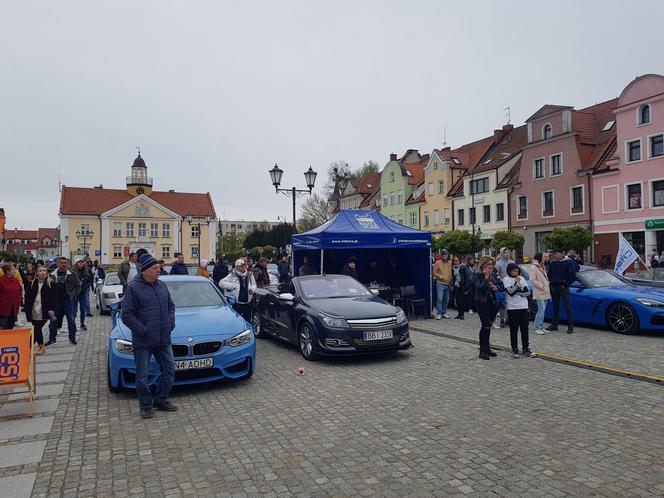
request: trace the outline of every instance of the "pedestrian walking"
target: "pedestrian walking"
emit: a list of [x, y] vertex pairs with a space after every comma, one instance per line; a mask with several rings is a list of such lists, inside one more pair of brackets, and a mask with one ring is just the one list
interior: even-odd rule
[[98, 263], [95, 270], [94, 279], [93, 277], [94, 290], [96, 290], [96, 286], [98, 285], [98, 281], [101, 280], [101, 282], [102, 286], [105, 279], [106, 273], [106, 272], [102, 263]]
[[248, 271], [246, 262], [242, 259], [236, 260], [234, 270], [229, 273], [225, 278], [220, 281], [219, 287], [231, 295], [235, 300], [233, 307], [247, 322], [251, 323], [252, 313], [251, 305], [254, 293], [257, 287], [252, 271]]
[[453, 283], [453, 270], [451, 262], [449, 260], [449, 255], [448, 251], [444, 249], [441, 253], [440, 258], [434, 263], [433, 273], [436, 283], [436, 320], [443, 318], [449, 319], [450, 317], [447, 312], [450, 295], [451, 286]]
[[23, 289], [17, 275], [17, 269], [12, 262], [5, 262], [1, 267], [3, 273], [0, 277], [0, 330], [9, 329], [13, 329], [16, 323], [19, 312], [23, 303]]
[[56, 304], [55, 308], [56, 320], [49, 322], [49, 341], [45, 344], [48, 346], [56, 342], [58, 329], [62, 327], [64, 318], [66, 317], [68, 326], [69, 340], [71, 344], [76, 345], [77, 343], [76, 337], [75, 310], [77, 299], [81, 289], [81, 283], [76, 274], [69, 269], [69, 260], [65, 257], [60, 256], [56, 261], [56, 269], [51, 273], [51, 277], [54, 281], [56, 290]]
[[532, 268], [530, 272], [530, 280], [533, 286], [533, 297], [537, 306], [537, 311], [534, 322], [534, 331], [536, 334], [545, 335], [544, 324], [544, 316], [547, 303], [551, 298], [549, 278], [543, 263], [543, 255], [540, 251], [533, 256]]
[[93, 316], [89, 311], [89, 293], [92, 281], [92, 278], [83, 258], [80, 257], [75, 260], [75, 272], [81, 284], [80, 290], [75, 307], [75, 315], [80, 312], [80, 328], [83, 330], [87, 330], [85, 323], [86, 316]]
[[[509, 320], [511, 349], [513, 358], [519, 358], [521, 354], [530, 357], [532, 353], [529, 348], [529, 337], [528, 298], [530, 291], [526, 279], [521, 275], [521, 271], [519, 267], [516, 263], [511, 263], [506, 267], [507, 275], [503, 280], [506, 296], [506, 306]], [[522, 351], [521, 353], [518, 348], [518, 339], [519, 329], [521, 333]]]
[[38, 347], [36, 354], [40, 355], [46, 352], [43, 335], [43, 327], [47, 322], [56, 320], [56, 289], [55, 284], [51, 278], [49, 278], [48, 270], [44, 265], [39, 265], [36, 270], [35, 277], [28, 288], [25, 309], [26, 307], [26, 318], [28, 322], [32, 323], [34, 331], [34, 337]]
[[461, 266], [459, 258], [455, 256], [452, 260], [453, 278], [453, 283], [451, 288], [450, 299], [451, 304], [449, 304], [448, 307], [451, 305], [453, 308], [457, 310], [457, 316], [458, 316], [460, 305], [460, 292], [459, 288], [460, 284], [460, 277], [459, 273]]
[[494, 267], [493, 260], [489, 258], [484, 258], [480, 264], [479, 269], [474, 279], [473, 292], [475, 306], [481, 321], [481, 327], [479, 333], [480, 350], [479, 359], [488, 360], [497, 354], [490, 349], [490, 337], [492, 325], [497, 312], [495, 297], [495, 293], [497, 288], [493, 271]]
[[175, 254], [175, 260], [172, 266], [170, 271], [170, 275], [188, 275], [188, 269], [184, 261], [184, 256], [180, 251]]
[[131, 252], [127, 260], [121, 263], [118, 270], [118, 277], [123, 287], [123, 294], [126, 289], [128, 283], [132, 281], [138, 273], [137, 265], [136, 265], [138, 257], [135, 252]]
[[262, 288], [270, 284], [270, 276], [267, 268], [268, 262], [267, 258], [261, 257], [255, 267], [254, 275], [257, 287]]
[[465, 263], [459, 269], [459, 296], [458, 300], [459, 304], [457, 316], [454, 318], [464, 320], [465, 319], [464, 314], [467, 310], [471, 314], [473, 313], [474, 303], [474, 290], [475, 268], [475, 258], [472, 256], [468, 256]]
[[221, 257], [220, 260], [215, 263], [213, 270], [213, 281], [216, 287], [218, 286], [220, 281], [228, 275], [228, 267], [227, 263]]
[[[124, 295], [122, 307], [123, 323], [131, 330], [136, 370], [136, 389], [142, 419], [153, 418], [154, 409], [165, 411], [176, 411], [177, 407], [169, 400], [175, 376], [175, 364], [171, 344], [171, 334], [175, 326], [175, 307], [166, 284], [159, 280], [160, 272], [159, 262], [150, 254], [144, 254], [138, 259], [139, 274], [130, 282]], [[150, 361], [154, 357], [160, 369], [159, 381], [153, 398], [148, 380]]]
[[278, 264], [278, 275], [279, 283], [282, 284], [287, 282], [289, 277], [290, 271], [290, 266], [288, 258], [285, 254], [281, 260]]
[[557, 331], [560, 317], [560, 301], [562, 298], [566, 311], [566, 315], [568, 327], [567, 331], [568, 335], [574, 332], [574, 312], [571, 303], [569, 291], [569, 287], [576, 280], [576, 263], [569, 259], [563, 259], [563, 251], [557, 248], [554, 252], [554, 258], [549, 265], [549, 278], [552, 302], [553, 306], [553, 319], [550, 326], [545, 329], [548, 331]]
[[[500, 248], [499, 256], [495, 264], [495, 269], [498, 276], [498, 280], [502, 283], [507, 274], [506, 269], [510, 263], [514, 264], [515, 262], [512, 258], [511, 251], [506, 247]], [[507, 321], [507, 310], [505, 305], [505, 301], [501, 301], [499, 309], [500, 313], [500, 328], [504, 328]]]
[[209, 278], [209, 272], [207, 268], [207, 263], [209, 262], [205, 259], [201, 259], [199, 263], [199, 266], [197, 270], [197, 276], [202, 276], [206, 278]]

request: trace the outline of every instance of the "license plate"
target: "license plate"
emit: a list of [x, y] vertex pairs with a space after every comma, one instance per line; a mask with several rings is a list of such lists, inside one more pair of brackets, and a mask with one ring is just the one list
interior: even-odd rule
[[381, 331], [366, 331], [362, 334], [365, 341], [369, 341], [389, 339], [393, 338], [393, 330], [385, 330]]
[[176, 370], [180, 370], [199, 369], [209, 368], [213, 366], [213, 358], [199, 358], [201, 359], [179, 360], [175, 361]]

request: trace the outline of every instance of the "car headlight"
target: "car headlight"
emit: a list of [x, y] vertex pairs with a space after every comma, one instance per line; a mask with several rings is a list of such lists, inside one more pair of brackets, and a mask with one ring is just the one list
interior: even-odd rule
[[116, 350], [119, 352], [127, 354], [133, 354], [133, 346], [132, 342], [120, 339], [116, 339], [114, 342]]
[[330, 316], [322, 313], [320, 313], [320, 317], [324, 324], [329, 327], [338, 328], [350, 328], [347, 322], [344, 318]]
[[114, 292], [110, 292], [108, 293], [103, 293], [103, 297], [106, 298], [116, 298], [116, 294]]
[[664, 307], [664, 302], [655, 300], [653, 299], [643, 297], [639, 297], [635, 300], [642, 304], [646, 306], [653, 307]]
[[397, 325], [404, 324], [407, 320], [407, 318], [405, 312], [399, 307], [397, 307], [396, 320]]
[[252, 340], [252, 334], [251, 330], [246, 330], [236, 335], [231, 338], [224, 341], [226, 345], [233, 347], [237, 347], [247, 343]]

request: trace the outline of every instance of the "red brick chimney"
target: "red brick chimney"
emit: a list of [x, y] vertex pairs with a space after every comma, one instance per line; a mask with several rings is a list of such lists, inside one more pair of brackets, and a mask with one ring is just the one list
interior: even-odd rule
[[494, 144], [498, 144], [513, 128], [513, 124], [505, 124], [507, 125], [503, 125], [502, 129], [498, 130], [494, 130]]
[[391, 153], [390, 156], [390, 161], [396, 161], [397, 159], [397, 154], [395, 153]]

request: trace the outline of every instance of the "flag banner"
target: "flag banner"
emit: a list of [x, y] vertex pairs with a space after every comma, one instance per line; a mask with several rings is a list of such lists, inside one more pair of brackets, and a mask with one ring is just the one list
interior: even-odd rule
[[619, 237], [619, 248], [614, 271], [619, 275], [623, 275], [624, 273], [631, 264], [639, 258], [638, 254], [627, 240], [621, 234]]

